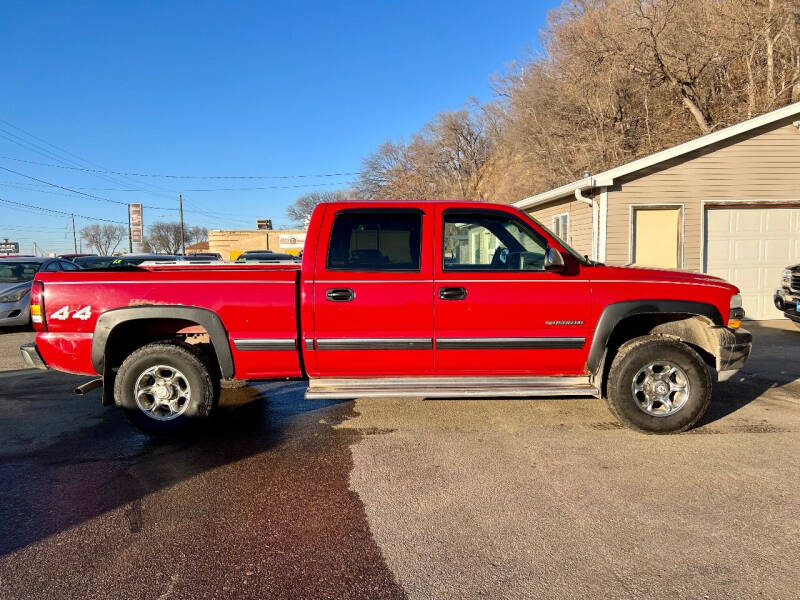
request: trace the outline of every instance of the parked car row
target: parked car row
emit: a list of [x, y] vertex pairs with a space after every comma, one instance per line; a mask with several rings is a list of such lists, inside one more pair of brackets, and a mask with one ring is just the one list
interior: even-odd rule
[[51, 258], [28, 256], [18, 256], [20, 257], [4, 258], [0, 259], [0, 327], [8, 327], [23, 326], [30, 323], [30, 291], [34, 277], [38, 272], [71, 271], [76, 271], [80, 268], [71, 261], [59, 258]]

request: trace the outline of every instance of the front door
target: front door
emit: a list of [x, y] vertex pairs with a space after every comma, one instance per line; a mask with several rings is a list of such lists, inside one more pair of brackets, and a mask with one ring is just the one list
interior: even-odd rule
[[325, 219], [327, 226], [318, 246], [316, 276], [313, 287], [314, 315], [314, 359], [310, 374], [317, 377], [400, 376], [430, 374], [433, 368], [432, 261], [431, 257], [433, 206], [422, 210], [388, 206], [380, 209], [341, 208], [331, 204]]
[[434, 269], [434, 295], [435, 370], [438, 375], [522, 376], [527, 375], [581, 375], [588, 351], [589, 284], [577, 259], [564, 251], [568, 271], [561, 273], [544, 271], [544, 256], [548, 245], [561, 245], [533, 223], [512, 210], [471, 208], [439, 210], [437, 216], [436, 259]]

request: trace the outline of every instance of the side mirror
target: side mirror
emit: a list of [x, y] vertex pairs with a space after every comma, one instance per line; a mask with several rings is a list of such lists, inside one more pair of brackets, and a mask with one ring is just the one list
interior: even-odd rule
[[544, 262], [544, 267], [545, 271], [556, 272], [563, 272], [565, 269], [565, 263], [562, 254], [556, 248], [548, 247], [545, 253]]

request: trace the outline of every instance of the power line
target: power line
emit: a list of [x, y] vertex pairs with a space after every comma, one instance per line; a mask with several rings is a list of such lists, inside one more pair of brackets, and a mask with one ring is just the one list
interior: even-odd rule
[[55, 191], [50, 189], [41, 189], [47, 186], [43, 186], [33, 187], [37, 184], [27, 184], [21, 183], [17, 184], [5, 182], [1, 182], [0, 186], [5, 187], [9, 187], [39, 194], [45, 194], [58, 196], [68, 198], [83, 198], [75, 193]]
[[359, 171], [315, 174], [269, 175], [191, 175], [163, 174], [117, 171], [101, 169], [92, 169], [33, 161], [5, 156], [0, 156], [3, 160], [10, 160], [40, 166], [80, 171], [90, 173], [141, 177], [183, 179], [239, 179], [243, 180], [276, 179], [321, 178], [348, 176], [356, 176], [362, 174]]
[[[321, 187], [346, 186], [352, 185], [353, 181], [343, 182], [308, 184], [304, 184], [284, 186], [253, 186], [222, 188], [183, 188], [179, 190], [163, 190], [171, 193], [192, 192], [209, 192], [232, 191], [252, 191], [278, 189], [297, 189]], [[144, 190], [140, 188], [109, 188], [85, 186], [75, 186], [74, 189], [82, 190], [103, 191], [128, 192], [146, 192], [149, 190]], [[0, 181], [0, 185], [9, 185]]]
[[84, 219], [125, 225], [127, 223], [118, 221], [96, 217], [90, 217], [75, 213], [62, 211], [28, 204], [1, 198], [0, 201], [1, 202], [11, 205], [18, 206], [50, 213], [63, 215], [66, 216], [75, 216]]
[[[90, 194], [78, 190], [43, 180], [8, 168], [0, 165], [0, 169], [19, 176], [56, 188], [77, 194], [95, 200], [121, 205], [128, 206], [127, 202], [120, 201]], [[175, 210], [174, 208], [160, 207], [156, 206], [142, 205], [147, 208], [161, 210]]]
[[[36, 143], [5, 130], [1, 130], [0, 136], [35, 153], [60, 163], [79, 168], [86, 168], [86, 165], [100, 169], [105, 169], [105, 167], [75, 154], [65, 149], [55, 145], [1, 118], [0, 122], [24, 134], [30, 138], [37, 140], [61, 153], [75, 158], [80, 162], [61, 156], [46, 148]], [[159, 195], [172, 199], [171, 195], [158, 186], [148, 185], [148, 189], [141, 189], [142, 192]], [[135, 183], [132, 179], [124, 177], [120, 180], [101, 174], [91, 174], [107, 182], [119, 185], [129, 181]], [[9, 135], [16, 139], [8, 138]]]
[[[126, 172], [112, 171], [53, 144], [1, 118], [0, 122], [62, 153], [77, 158], [80, 162], [60, 156], [51, 150], [4, 129], [0, 129], [0, 136], [31, 151], [64, 164], [54, 164], [9, 157], [5, 157], [9, 160], [48, 167], [60, 168], [88, 173], [109, 182], [118, 184], [122, 181], [135, 182], [128, 177]], [[281, 189], [294, 189], [351, 185], [351, 182], [331, 182], [284, 186], [268, 186], [229, 188], [207, 188], [184, 190], [168, 190], [159, 186], [149, 185], [152, 189], [132, 188], [114, 188], [68, 187], [56, 184], [3, 167], [0, 168], [7, 171], [47, 186], [59, 189], [91, 199], [123, 205], [128, 203], [79, 191], [85, 189], [103, 191], [118, 191], [156, 194], [172, 199], [171, 194], [183, 191], [198, 192], [237, 191]], [[317, 175], [245, 176], [196, 176], [205, 179], [266, 179], [273, 178], [282, 179], [345, 176], [358, 173], [329, 173]], [[221, 214], [199, 208], [195, 210], [187, 209], [187, 211], [215, 219], [222, 219], [249, 223], [251, 219], [233, 218], [229, 213]], [[172, 211], [177, 208], [143, 205], [148, 209]], [[170, 178], [196, 178], [188, 175], [162, 175]], [[161, 177], [161, 175], [133, 173], [131, 174], [142, 177]], [[123, 180], [116, 180], [105, 174], [121, 175]], [[80, 163], [88, 164], [99, 168], [91, 170]], [[27, 213], [23, 207], [15, 209]], [[15, 187], [25, 188], [18, 185], [6, 184]], [[57, 192], [34, 191], [53, 194]]]
[[[80, 163], [85, 163], [94, 164], [97, 168], [102, 166], [93, 163], [65, 149], [55, 145], [32, 133], [1, 118], [0, 122], [50, 147], [76, 159], [81, 162], [76, 161], [57, 156], [51, 151], [30, 142], [26, 142], [38, 147], [43, 151], [55, 156], [57, 161], [71, 163], [80, 167]], [[18, 139], [22, 140], [23, 138], [9, 132], [5, 133], [12, 135]]]
[[68, 228], [48, 227], [29, 226], [15, 225], [0, 225], [0, 231], [7, 231], [36, 232], [43, 232], [47, 231], [56, 232], [66, 232]]

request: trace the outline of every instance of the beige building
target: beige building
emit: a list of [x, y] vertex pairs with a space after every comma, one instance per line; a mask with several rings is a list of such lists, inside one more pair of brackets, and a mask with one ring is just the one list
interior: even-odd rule
[[787, 265], [800, 263], [800, 102], [615, 168], [514, 203], [562, 236], [576, 249], [594, 259], [613, 265], [635, 265], [683, 269], [721, 276], [741, 289], [748, 316], [756, 319], [778, 318], [783, 315], [772, 306], [772, 293]]
[[283, 253], [298, 255], [303, 248], [307, 232], [303, 230], [210, 230], [209, 235], [209, 252], [219, 252], [225, 260], [234, 260], [243, 252], [249, 250], [270, 250]]

